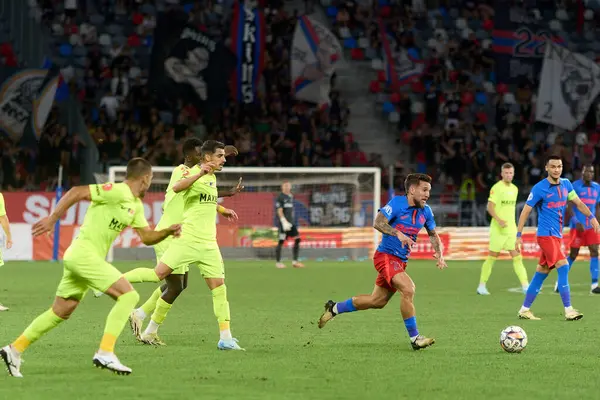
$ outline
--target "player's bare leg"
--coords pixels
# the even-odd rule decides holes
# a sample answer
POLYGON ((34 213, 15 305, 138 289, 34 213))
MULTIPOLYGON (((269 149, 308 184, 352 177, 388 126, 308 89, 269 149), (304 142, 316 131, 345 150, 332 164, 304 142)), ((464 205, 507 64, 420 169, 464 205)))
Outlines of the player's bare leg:
POLYGON ((134 289, 130 282, 129 283, 123 276, 107 289, 104 293, 117 300, 107 317, 104 333, 98 350, 93 358, 93 364, 98 368, 107 369, 119 375, 131 375, 132 369, 122 364, 114 353, 114 348, 118 337, 122 332, 132 311, 139 300, 139 295, 134 289))
POLYGON ((205 278, 205 282, 211 291, 213 299, 213 309, 219 325, 220 339, 217 346, 219 350, 240 350, 244 351, 245 350, 238 345, 238 340, 232 336, 230 328, 230 310, 229 303, 227 299, 227 288, 224 281, 224 278, 205 278))
POLYGON ((371 294, 357 295, 343 302, 337 303, 330 299, 324 306, 325 309, 318 322, 318 327, 322 328, 337 315, 343 313, 347 312, 371 309, 380 309, 385 307, 394 294, 395 292, 379 286, 375 285, 371 294))
POLYGON ((588 246, 590 254, 590 265, 591 287, 591 294, 600 294, 600 288, 598 287, 599 269, 599 263, 598 258, 599 254, 598 247, 600 247, 597 244, 588 246))
POLYGON ((401 293, 401 300, 400 307, 402 316, 411 341, 411 343, 413 350, 419 350, 430 346, 435 343, 435 339, 426 337, 418 333, 414 303, 415 285, 409 275, 405 272, 402 272, 395 275, 392 279, 392 284, 401 293))
POLYGON ((22 353, 32 344, 38 340, 44 335, 69 318, 80 303, 78 299, 56 297, 51 308, 36 318, 14 342, 0 349, 0 357, 3 360, 9 374, 14 377, 24 377, 21 373, 20 368, 22 361, 22 353))
POLYGON ((292 239, 294 239, 293 256, 292 266, 295 268, 305 268, 304 264, 298 261, 301 238, 300 237, 296 237, 292 239))
POLYGON ((187 286, 187 280, 188 272, 182 275, 177 275, 171 274, 165 278, 166 284, 166 289, 161 296, 156 302, 156 307, 149 323, 144 332, 140 337, 140 341, 146 344, 153 345, 157 345, 161 346, 165 344, 158 335, 158 330, 164 321, 170 309, 175 301, 187 286))

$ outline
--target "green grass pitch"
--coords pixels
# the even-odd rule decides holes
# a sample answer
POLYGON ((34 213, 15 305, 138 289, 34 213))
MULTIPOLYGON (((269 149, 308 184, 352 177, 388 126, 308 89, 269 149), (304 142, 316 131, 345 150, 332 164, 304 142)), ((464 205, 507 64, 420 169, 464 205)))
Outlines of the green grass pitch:
MULTIPOLYGON (((315 324, 327 299, 343 300, 354 294, 370 292, 376 275, 370 262, 307 262, 307 269, 276 270, 272 262, 226 261, 227 281, 232 314, 232 331, 247 352, 221 352, 217 350, 218 328, 212 312, 211 296, 196 270, 191 271, 190 286, 178 301, 160 331, 167 347, 148 347, 135 343, 128 326, 119 340, 116 351, 124 363, 134 369, 130 377, 120 377, 92 367, 91 360, 100 339, 104 322, 112 301, 105 297, 96 300, 89 294, 72 319, 43 338, 25 353, 24 380, 0 376, 0 399, 80 399, 84 398, 155 399, 369 399, 373 398, 416 399, 549 399, 596 398, 598 392, 600 320, 600 299, 589 295, 588 262, 576 262, 570 276, 574 306, 586 314, 582 321, 565 322, 560 298, 550 290, 557 275, 553 271, 532 309, 543 321, 520 321, 515 317, 524 295, 507 290, 519 286, 509 261, 497 262, 488 286, 493 296, 476 296, 480 262, 450 262, 448 270, 438 271, 432 261, 412 261, 408 270, 417 285, 416 303, 419 331, 436 339, 436 345, 420 352, 412 351, 399 312, 399 301, 396 296, 385 309, 341 315, 320 331, 315 324), (499 345, 499 332, 508 325, 522 325, 529 337, 529 345, 522 354, 504 354, 499 345)), ((11 342, 34 317, 49 307, 62 271, 61 264, 46 263, 9 262, 0 271, 0 300, 12 310, 0 314, 0 345, 11 342)), ((143 300, 156 287, 152 284, 137 284, 143 300)), ((144 265, 140 263, 116 263, 122 270, 144 265)), ((529 276, 533 274, 534 262, 527 262, 529 276)))

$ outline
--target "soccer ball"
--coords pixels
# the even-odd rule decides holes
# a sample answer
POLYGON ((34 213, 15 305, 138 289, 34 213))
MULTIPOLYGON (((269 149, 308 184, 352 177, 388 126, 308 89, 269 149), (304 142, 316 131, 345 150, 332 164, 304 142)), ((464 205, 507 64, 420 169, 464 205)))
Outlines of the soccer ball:
POLYGON ((500 344, 503 350, 510 353, 519 353, 524 350, 528 342, 527 335, 521 327, 517 326, 509 326, 502 331, 500 337, 500 344))

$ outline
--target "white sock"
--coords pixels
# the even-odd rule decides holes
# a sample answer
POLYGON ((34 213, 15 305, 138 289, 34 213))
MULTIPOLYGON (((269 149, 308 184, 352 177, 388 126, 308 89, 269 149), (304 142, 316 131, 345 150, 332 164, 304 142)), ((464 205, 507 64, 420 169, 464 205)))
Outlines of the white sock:
POLYGON ((338 314, 337 302, 333 307, 332 309, 334 314, 338 314))
POLYGON ((592 290, 598 287, 598 283, 593 283, 591 286, 591 288, 592 290))
POLYGON ((102 350, 98 350, 97 354, 100 356, 109 357, 114 356, 114 354, 113 352, 109 352, 102 350))
POLYGON ((525 312, 530 310, 530 308, 529 307, 525 307, 523 306, 521 307, 519 312, 525 312))
POLYGON ((150 321, 147 327, 144 332, 144 334, 150 334, 157 333, 158 329, 160 325, 155 322, 156 321, 151 320, 150 321))
POLYGON ((135 310, 135 314, 141 319, 144 320, 147 316, 145 312, 140 308, 138 308, 135 310))
POLYGON ((571 306, 567 307, 565 307, 565 313, 566 313, 573 310, 573 307, 571 306))
POLYGON ((418 336, 418 335, 414 336, 411 336, 410 338, 411 342, 414 342, 418 336))
POLYGON ((522 286, 523 289, 528 289, 529 285, 528 283, 523 283, 522 286))
POLYGON ((230 329, 220 330, 220 339, 228 341, 233 339, 230 329))

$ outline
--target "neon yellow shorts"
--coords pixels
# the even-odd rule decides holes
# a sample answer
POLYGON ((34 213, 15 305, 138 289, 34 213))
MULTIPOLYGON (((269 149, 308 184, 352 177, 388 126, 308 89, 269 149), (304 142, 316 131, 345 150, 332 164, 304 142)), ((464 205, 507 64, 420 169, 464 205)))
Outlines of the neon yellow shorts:
POLYGON ((81 248, 73 249, 71 246, 65 253, 63 261, 63 275, 57 289, 56 296, 68 299, 69 298, 80 300, 84 297, 88 289, 91 288, 101 292, 105 292, 109 288, 123 276, 121 272, 111 264, 105 261, 102 257, 94 255, 93 251, 85 251, 81 248))
POLYGON ((217 244, 200 244, 186 241, 185 239, 175 239, 164 254, 160 261, 168 266, 173 270, 172 274, 183 274, 186 268, 193 264, 197 264, 203 278, 224 278, 224 265, 220 250, 217 244))
POLYGON ((515 250, 516 236, 516 232, 513 234, 503 234, 492 232, 490 232, 489 251, 495 252, 510 251, 515 250))

